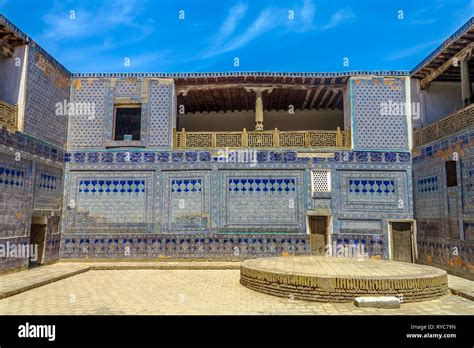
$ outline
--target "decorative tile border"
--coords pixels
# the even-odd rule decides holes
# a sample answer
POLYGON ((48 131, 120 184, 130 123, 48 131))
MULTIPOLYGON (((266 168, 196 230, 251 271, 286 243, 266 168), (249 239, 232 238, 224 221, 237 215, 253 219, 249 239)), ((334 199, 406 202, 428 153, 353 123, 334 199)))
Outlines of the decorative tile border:
MULTIPOLYGON (((166 151, 138 150, 134 149, 129 151, 120 150, 114 151, 73 151, 65 153, 65 162, 70 163, 127 163, 131 164, 150 163, 187 163, 204 162, 227 163, 220 158, 213 156, 213 151, 166 151)), ((323 162, 360 163, 411 163, 411 154, 408 152, 362 152, 340 151, 335 152, 333 158, 319 157, 315 157, 309 154, 305 157, 305 152, 287 151, 258 150, 256 158, 258 163, 285 163, 310 162, 319 163, 323 162)))
POLYGON ((60 162, 64 162, 65 152, 62 148, 29 136, 23 133, 19 132, 12 133, 5 128, 0 128, 0 144, 30 153, 31 154, 40 156, 44 158, 60 162))

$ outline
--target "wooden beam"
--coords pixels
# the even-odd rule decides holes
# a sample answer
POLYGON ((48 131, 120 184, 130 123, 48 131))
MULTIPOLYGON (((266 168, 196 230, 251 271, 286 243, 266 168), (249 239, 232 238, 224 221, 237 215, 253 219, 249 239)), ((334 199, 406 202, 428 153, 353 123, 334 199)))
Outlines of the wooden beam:
POLYGON ((461 60, 461 58, 468 54, 470 54, 474 47, 474 43, 472 43, 466 47, 457 54, 451 58, 442 65, 433 71, 427 76, 423 79, 421 80, 420 84, 422 89, 426 89, 428 86, 430 82, 434 80, 449 68, 452 66, 454 60, 456 59, 461 60))
POLYGON ((332 91, 332 95, 331 96, 328 100, 324 106, 324 108, 326 108, 330 107, 330 106, 333 102, 336 97, 339 93, 339 91, 332 91))
POLYGON ((301 110, 304 110, 306 107, 309 101, 309 98, 312 91, 312 89, 308 89, 306 93, 306 95, 303 103, 301 107, 301 110))
POLYGON ((330 88, 329 90, 328 88, 325 93, 321 99, 320 103, 319 104, 320 109, 325 103, 326 99, 327 99, 331 92, 330 88))
MULTIPOLYGON (((226 83, 224 84, 208 84, 177 86, 177 93, 180 93, 181 91, 186 89, 191 90, 221 89, 233 89, 244 88, 248 89, 255 88, 281 89, 294 89, 298 90, 303 89, 317 89, 323 85, 321 85, 287 84, 277 84, 269 83, 271 84, 264 83, 260 84, 248 83, 226 83)), ((336 84, 332 85, 328 84, 327 87, 330 88, 343 88, 347 86, 344 84, 336 84)))
POLYGON ((321 93, 324 88, 321 87, 317 89, 312 99, 308 109, 312 109, 315 103, 315 102, 319 95, 321 93))

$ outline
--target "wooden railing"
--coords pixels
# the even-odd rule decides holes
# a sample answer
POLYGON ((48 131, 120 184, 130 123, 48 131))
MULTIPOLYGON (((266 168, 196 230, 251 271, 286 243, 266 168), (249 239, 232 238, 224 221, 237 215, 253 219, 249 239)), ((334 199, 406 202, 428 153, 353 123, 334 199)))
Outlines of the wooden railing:
POLYGON ((17 107, 9 104, 1 100, 0 101, 0 127, 6 126, 8 128, 12 130, 17 130, 18 124, 17 111, 17 107))
POLYGON ((246 147, 269 148, 281 147, 283 148, 306 147, 311 148, 315 147, 320 148, 351 148, 351 141, 350 128, 343 131, 338 127, 337 130, 332 131, 328 130, 286 131, 281 131, 277 129, 270 131, 247 131, 244 127, 243 131, 187 132, 184 128, 180 131, 174 130, 173 144, 175 148, 239 148, 246 147))
POLYGON ((453 134, 474 125, 474 104, 472 104, 447 116, 437 122, 416 130, 414 132, 414 146, 417 147, 453 134))

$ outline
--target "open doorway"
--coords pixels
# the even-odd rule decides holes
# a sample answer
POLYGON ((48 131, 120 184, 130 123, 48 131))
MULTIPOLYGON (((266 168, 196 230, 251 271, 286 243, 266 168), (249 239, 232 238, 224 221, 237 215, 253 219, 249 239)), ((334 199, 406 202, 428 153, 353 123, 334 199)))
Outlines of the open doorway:
POLYGON ((392 261, 398 261, 412 263, 414 262, 413 237, 413 222, 390 222, 391 228, 391 241, 392 261))
POLYGON ((311 255, 325 256, 325 250, 328 240, 328 216, 309 216, 310 241, 311 255))
POLYGON ((30 246, 37 246, 37 254, 35 258, 30 257, 29 262, 29 267, 34 267, 39 266, 43 263, 43 259, 47 229, 48 225, 47 224, 47 217, 37 216, 33 216, 32 220, 30 236, 30 246))

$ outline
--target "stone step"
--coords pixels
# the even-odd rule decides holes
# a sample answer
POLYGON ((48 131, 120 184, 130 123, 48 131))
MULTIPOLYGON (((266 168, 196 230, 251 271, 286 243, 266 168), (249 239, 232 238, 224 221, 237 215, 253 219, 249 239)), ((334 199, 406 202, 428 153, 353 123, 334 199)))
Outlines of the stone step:
POLYGON ((400 308, 401 303, 400 299, 394 296, 385 296, 381 297, 355 297, 354 303, 357 307, 362 308, 375 308, 392 309, 396 309, 400 308))

